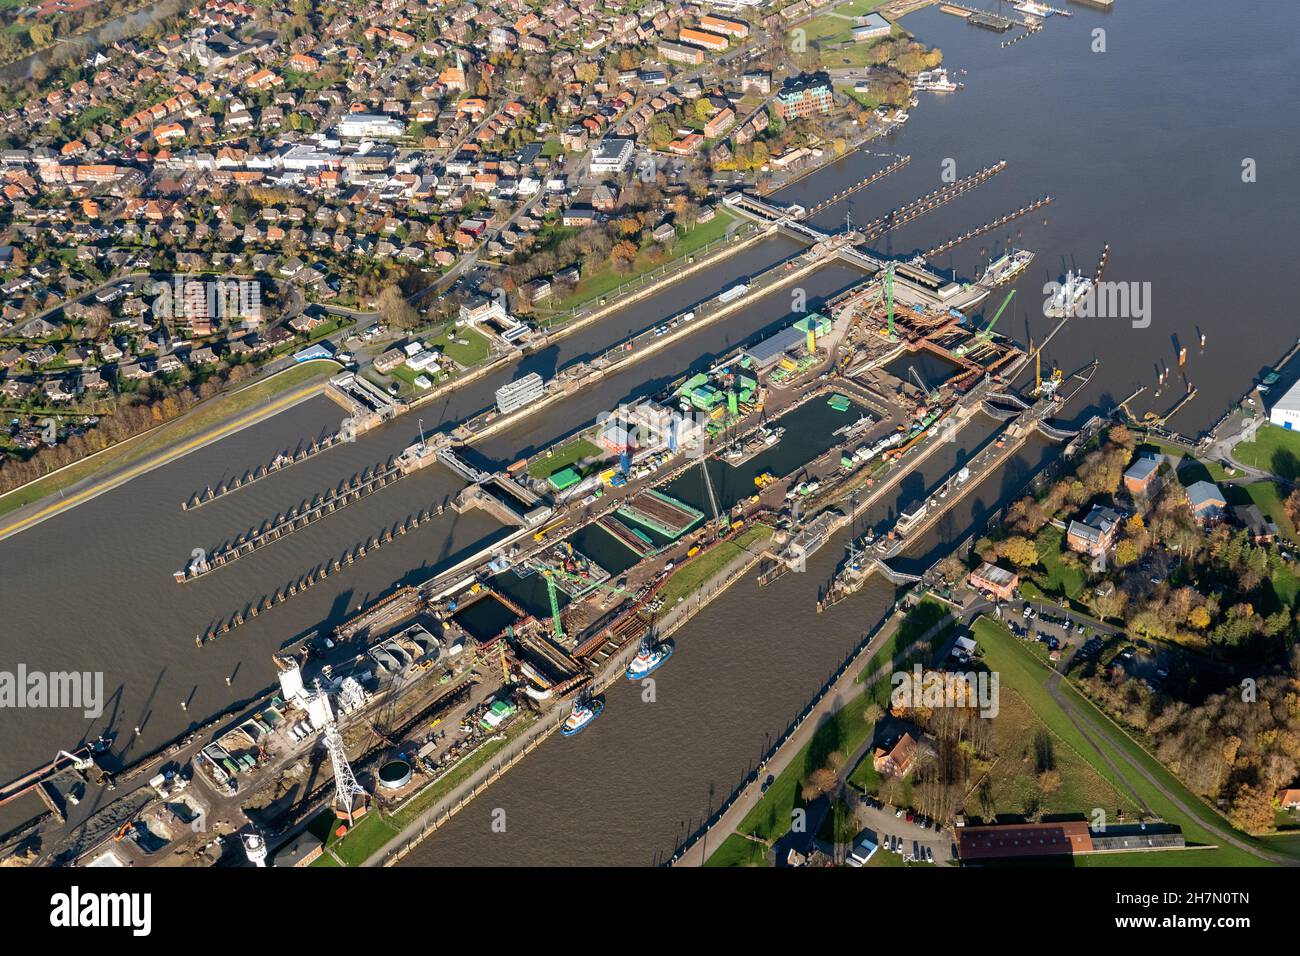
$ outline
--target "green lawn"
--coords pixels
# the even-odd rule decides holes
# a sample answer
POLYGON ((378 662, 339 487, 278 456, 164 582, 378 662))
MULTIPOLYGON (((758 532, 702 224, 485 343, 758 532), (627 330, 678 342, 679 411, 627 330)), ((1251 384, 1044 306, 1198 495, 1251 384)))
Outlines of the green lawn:
MULTIPOLYGON (((1190 815, 1182 812, 1155 786, 1115 753, 1111 757, 1124 773, 1122 781, 1076 727, 1050 694, 1047 685, 1052 671, 1035 658, 1001 624, 988 618, 980 618, 973 628, 985 665, 999 673, 1002 689, 1018 693, 1055 737, 1089 763, 1117 791, 1128 799, 1125 779, 1149 807, 1164 820, 1181 827, 1188 844, 1220 844, 1218 836, 1204 825, 1213 819, 1220 828, 1228 825, 1109 718, 1064 680, 1060 684, 1061 693, 1088 721, 1105 729, 1117 742, 1121 751, 1148 772, 1157 782, 1193 810, 1190 815)), ((1216 849, 1194 854, 1167 854, 1187 865, 1261 865, 1259 858, 1229 845, 1221 845, 1216 849)), ((1239 838, 1260 847, 1260 842, 1238 834, 1239 838)), ((1128 861, 1116 861, 1121 865, 1137 865, 1128 861)), ((1166 854, 1143 854, 1163 858, 1166 854)))
MULTIPOLYGON (((863 68, 874 65, 875 59, 873 48, 885 38, 861 42, 850 42, 845 45, 837 45, 837 39, 829 38, 819 43, 819 64, 824 69, 847 67, 863 68)), ((901 29, 896 24, 891 36, 896 37, 902 33, 901 29)), ((851 24, 842 20, 850 29, 848 36, 851 41, 851 24)))
POLYGON ((653 242, 644 247, 630 269, 624 273, 608 266, 582 278, 568 296, 547 303, 547 314, 566 312, 604 296, 620 286, 655 268, 691 255, 705 245, 723 237, 735 217, 729 212, 718 207, 713 219, 688 230, 678 230, 678 238, 669 251, 670 257, 658 263, 652 262, 648 251, 658 244, 653 242))
POLYGON ((1035 541, 1044 572, 1039 583, 1046 592, 1073 599, 1081 592, 1086 582, 1086 573, 1081 569, 1068 567, 1063 563, 1064 533, 1052 525, 1046 525, 1039 534, 1035 541))
POLYGON ((383 846, 396 832, 378 811, 371 810, 359 819, 356 824, 340 838, 336 833, 343 821, 337 820, 332 810, 324 810, 308 826, 309 831, 324 843, 326 851, 310 865, 316 867, 359 866, 373 853, 383 846))
POLYGON ((57 473, 28 484, 0 498, 0 516, 88 479, 104 475, 158 452, 164 452, 169 448, 256 406, 267 404, 283 393, 337 369, 337 363, 329 360, 317 360, 293 366, 274 376, 245 388, 218 396, 198 406, 189 413, 152 431, 112 447, 92 459, 84 460, 57 473))
POLYGON ((533 478, 544 479, 576 462, 605 455, 603 450, 584 437, 577 437, 548 456, 543 454, 529 463, 528 474, 533 478))
POLYGON ((1293 540, 1297 538, 1296 529, 1282 504, 1286 493, 1277 485, 1269 480, 1245 485, 1228 485, 1223 487, 1224 494, 1230 506, 1255 504, 1264 516, 1276 524, 1280 534, 1293 540))
POLYGON ((1259 428, 1253 441, 1241 443, 1234 447, 1233 456, 1244 464, 1267 471, 1289 480, 1300 478, 1300 433, 1266 423, 1259 428))
POLYGON ((447 356, 465 368, 469 368, 478 364, 486 359, 490 350, 488 338, 473 328, 463 327, 424 341, 427 347, 440 350, 447 356))
POLYGON ((884 4, 888 0, 851 0, 833 8, 833 12, 845 16, 857 17, 866 15, 884 4))
MULTIPOLYGON (((1055 737, 1015 689, 1001 687, 999 697, 999 712, 993 719, 992 753, 996 756, 987 773, 987 783, 976 784, 979 791, 987 786, 994 815, 1030 815, 1036 810, 1053 814, 1089 814, 1093 808, 1102 808, 1112 818, 1121 807, 1129 819, 1138 806, 1132 797, 1118 790, 1097 772, 1078 752, 1055 737), (1040 750, 1047 755, 1060 779, 1059 788, 1044 790, 1040 776, 1040 750)), ((968 798, 967 807, 972 814, 980 814, 981 800, 968 798)))
POLYGON ((723 542, 677 568, 659 592, 666 610, 696 592, 704 583, 745 552, 758 550, 771 537, 772 529, 762 524, 753 524, 734 539, 723 542))
POLYGON ((829 45, 851 42, 853 38, 852 34, 853 22, 847 18, 827 14, 823 14, 809 21, 800 27, 806 31, 806 40, 810 43, 825 43, 829 45))
POLYGON ((769 865, 766 856, 766 847, 748 838, 733 833, 710 855, 704 865, 708 867, 764 867, 769 865))

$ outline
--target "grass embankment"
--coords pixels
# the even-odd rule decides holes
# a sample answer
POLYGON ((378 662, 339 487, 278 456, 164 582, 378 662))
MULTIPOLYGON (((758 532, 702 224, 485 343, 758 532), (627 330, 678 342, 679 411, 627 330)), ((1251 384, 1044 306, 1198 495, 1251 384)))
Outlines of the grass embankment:
MULTIPOLYGON (((887 700, 890 684, 886 675, 903 665, 894 658, 900 648, 907 649, 943 620, 949 609, 939 602, 927 598, 910 611, 893 634, 884 640, 871 655, 871 665, 883 661, 874 671, 879 678, 842 707, 822 725, 773 782, 761 799, 746 815, 737 828, 740 840, 746 835, 771 844, 790 830, 793 809, 806 805, 802 795, 803 787, 810 775, 835 760, 849 758, 875 734, 875 723, 868 718, 868 706, 887 700)), ((875 790, 879 784, 869 754, 849 776, 850 783, 864 790, 875 790)), ((955 621, 931 637, 929 648, 941 647, 956 625, 955 621)), ((858 680, 873 672, 873 666, 868 666, 858 680)), ((736 849, 730 837, 717 852, 730 845, 736 849)), ((714 862, 711 856, 709 865, 736 865, 714 862)))
POLYGON ((156 452, 170 453, 171 448, 238 414, 270 403, 287 391, 338 368, 337 363, 329 360, 316 360, 291 367, 265 380, 236 391, 218 396, 198 406, 182 417, 113 446, 99 454, 23 486, 0 498, 0 516, 86 480, 107 475, 112 471, 134 463, 156 452))
POLYGON ((803 785, 810 775, 826 766, 833 754, 851 754, 867 740, 874 730, 874 725, 866 716, 868 697, 865 692, 851 700, 820 726, 809 741, 775 780, 761 799, 746 815, 737 829, 739 833, 752 836, 771 843, 790 830, 793 810, 806 805, 802 796, 803 785))
POLYGON ((772 529, 766 525, 755 523, 734 538, 720 543, 676 569, 659 593, 665 609, 670 609, 677 603, 698 591, 703 584, 744 553, 756 551, 772 536, 772 529))
POLYGON ((1232 457, 1249 466, 1270 472, 1288 480, 1300 480, 1300 433, 1271 424, 1264 424, 1258 429, 1253 440, 1235 445, 1232 457))
POLYGON ((664 265, 681 260, 711 242, 724 237, 735 216, 723 209, 717 208, 713 219, 688 230, 679 230, 677 238, 664 259, 657 259, 654 250, 663 248, 653 241, 643 247, 629 269, 623 273, 608 265, 582 278, 568 295, 546 303, 545 312, 538 312, 544 324, 549 316, 555 316, 555 322, 564 320, 557 313, 567 312, 609 293, 620 286, 664 265))
MULTIPOLYGON (((1194 866, 1260 865, 1261 861, 1253 855, 1223 842, 1216 832, 1232 828, 1117 725, 1063 679, 1059 685, 1061 696, 1073 707, 1084 726, 1103 731, 1119 745, 1112 751, 1094 730, 1090 735, 1122 772, 1122 778, 1067 716, 1047 687, 1053 671, 1035 657, 998 622, 982 617, 973 628, 985 665, 999 673, 1001 689, 1018 694, 1053 735, 1083 760, 1127 802, 1137 797, 1164 821, 1180 826, 1188 844, 1218 844, 1217 848, 1194 852, 1159 852, 1081 857, 1074 861, 1078 865, 1101 866, 1181 865, 1194 866), (1177 808, 1161 787, 1191 809, 1190 815, 1177 808), (1138 768, 1151 775, 1155 783, 1147 779, 1138 768)), ((1258 846, 1259 843, 1236 833, 1237 838, 1258 846)), ((1080 807, 1079 812, 1088 813, 1092 807, 1080 807)))
POLYGON ((731 867, 763 867, 769 865, 766 856, 766 848, 763 844, 734 833, 726 838, 716 851, 710 854, 703 866, 720 868, 731 867))

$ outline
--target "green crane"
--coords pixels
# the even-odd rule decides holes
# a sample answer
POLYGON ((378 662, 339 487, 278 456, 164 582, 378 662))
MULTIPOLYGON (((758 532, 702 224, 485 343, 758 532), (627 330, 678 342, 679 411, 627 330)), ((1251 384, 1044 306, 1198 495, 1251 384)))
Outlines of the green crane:
POLYGON ((990 339, 993 333, 993 329, 1000 316, 1015 294, 1016 290, 1012 289, 1005 298, 986 327, 975 335, 972 340, 956 349, 954 354, 960 356, 990 339))
POLYGON ((539 562, 529 561, 527 565, 541 574, 546 583, 552 619, 552 633, 556 640, 563 640, 566 636, 563 627, 555 578, 560 577, 602 590, 627 596, 630 592, 612 585, 590 581, 577 575, 573 575, 539 562))

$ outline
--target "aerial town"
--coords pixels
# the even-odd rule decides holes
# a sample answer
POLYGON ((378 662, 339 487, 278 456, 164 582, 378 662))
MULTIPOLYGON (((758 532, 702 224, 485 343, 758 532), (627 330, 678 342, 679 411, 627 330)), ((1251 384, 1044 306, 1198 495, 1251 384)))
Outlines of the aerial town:
MULTIPOLYGON (((1256 258, 1284 246, 1290 196, 1264 161, 1291 140, 1196 149, 1197 171, 1231 167, 1206 200, 1259 232, 1214 263, 1138 144, 1155 110, 1122 46, 1179 64, 1194 17, 1123 0, 697 0, 54 0, 0 6, 0 870, 490 866, 942 868, 1246 867, 1300 865, 1300 362, 1297 330, 1256 258), (1155 223, 1122 218, 1149 201, 1155 223)), ((1230 118, 1240 102, 1207 90, 1205 111, 1230 118)))

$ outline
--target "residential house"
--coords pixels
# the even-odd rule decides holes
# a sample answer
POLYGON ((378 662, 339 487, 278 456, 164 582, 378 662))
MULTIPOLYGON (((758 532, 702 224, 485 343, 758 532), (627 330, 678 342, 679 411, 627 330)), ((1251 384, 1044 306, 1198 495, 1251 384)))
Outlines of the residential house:
POLYGON ((1118 533, 1121 517, 1114 509, 1095 504, 1083 520, 1072 520, 1067 527, 1067 543, 1071 550, 1095 557, 1104 555, 1110 548, 1118 533))

